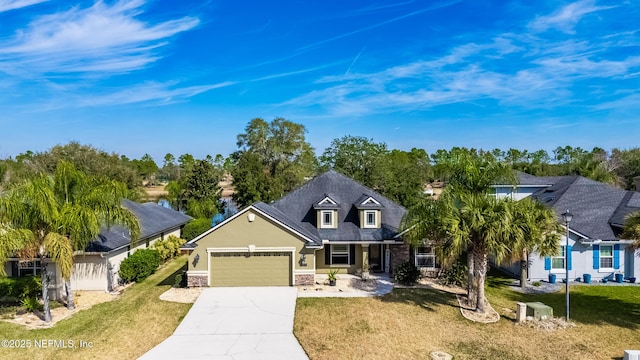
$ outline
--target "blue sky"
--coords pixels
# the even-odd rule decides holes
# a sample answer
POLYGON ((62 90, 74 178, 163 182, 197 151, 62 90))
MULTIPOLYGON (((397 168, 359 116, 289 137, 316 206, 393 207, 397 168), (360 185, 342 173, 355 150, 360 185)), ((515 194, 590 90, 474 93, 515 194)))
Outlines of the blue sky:
POLYGON ((308 140, 319 154, 335 138, 348 134, 368 137, 396 149, 424 148, 427 152, 459 146, 482 148, 552 149, 560 145, 612 148, 636 148, 640 133, 640 4, 636 1, 378 1, 217 1, 131 0, 92 2, 76 1, 0 0, 0 159, 29 150, 40 151, 74 140, 136 159, 149 152, 160 164, 164 154, 227 155, 236 149, 236 137, 251 119, 283 117, 307 126, 308 140))

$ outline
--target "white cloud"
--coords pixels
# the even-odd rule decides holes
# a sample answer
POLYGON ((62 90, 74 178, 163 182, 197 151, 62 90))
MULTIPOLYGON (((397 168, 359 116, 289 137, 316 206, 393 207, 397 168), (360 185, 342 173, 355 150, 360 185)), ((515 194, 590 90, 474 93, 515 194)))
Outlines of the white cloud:
POLYGON ((594 0, 580 0, 567 5, 546 16, 539 16, 528 25, 533 30, 541 32, 553 28, 573 35, 575 27, 584 15, 602 10, 613 8, 612 6, 596 6, 594 0))
POLYGON ((176 83, 171 82, 167 83, 149 82, 143 84, 129 86, 119 91, 103 95, 83 95, 79 97, 72 102, 76 107, 83 107, 106 106, 145 103, 156 105, 164 105, 182 101, 186 99, 208 91, 233 85, 235 82, 224 82, 216 84, 194 86, 182 87, 175 87, 176 83))
POLYGON ((49 0, 0 0, 0 12, 4 12, 7 11, 21 8, 26 7, 40 3, 48 1, 49 0))
POLYGON ((42 16, 31 22, 27 28, 17 31, 13 39, 0 43, 0 67, 11 73, 73 73, 88 72, 119 73, 141 69, 160 58, 157 49, 166 45, 169 38, 179 33, 192 29, 199 24, 199 18, 187 17, 151 24, 140 21, 137 16, 141 14, 144 0, 122 0, 110 5, 100 1, 88 8, 75 7, 63 12, 42 16))
MULTIPOLYGON (((410 112, 456 103, 464 103, 471 107, 497 106, 495 111, 522 109, 529 111, 547 111, 565 106, 590 106, 594 103, 608 101, 616 97, 611 90, 628 88, 634 94, 638 88, 633 82, 640 74, 640 56, 630 56, 627 49, 636 30, 614 33, 609 37, 607 23, 598 28, 591 28, 587 34, 566 35, 561 33, 500 33, 487 40, 478 39, 452 47, 448 52, 438 57, 399 64, 377 71, 349 72, 341 75, 325 76, 316 80, 314 91, 298 96, 279 105, 316 112, 320 109, 330 116, 364 116, 377 113, 410 112)), ((535 19, 540 25, 573 27, 583 14, 604 9, 588 1, 582 1, 561 8, 548 17, 535 19)), ((611 104, 624 105, 638 97, 628 97, 627 101, 611 104)))

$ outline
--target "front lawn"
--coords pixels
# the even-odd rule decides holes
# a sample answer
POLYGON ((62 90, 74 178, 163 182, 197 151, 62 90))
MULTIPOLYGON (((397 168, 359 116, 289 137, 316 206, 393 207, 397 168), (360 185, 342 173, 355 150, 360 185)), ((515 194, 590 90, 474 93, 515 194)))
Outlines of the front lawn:
POLYGON ((542 331, 514 324, 516 302, 540 301, 553 307, 556 318, 564 316, 565 292, 537 295, 526 295, 511 290, 504 279, 492 276, 488 281, 487 296, 492 305, 502 316, 499 322, 492 324, 474 323, 463 318, 454 295, 441 291, 425 289, 396 289, 391 294, 378 298, 300 298, 297 303, 294 332, 311 359, 428 359, 431 351, 440 350, 450 353, 457 359, 609 359, 622 358, 624 349, 640 349, 640 286, 571 286, 571 317, 577 327, 562 330, 542 331))
POLYGON ((187 257, 183 256, 169 263, 141 283, 132 285, 116 300, 96 305, 90 309, 82 311, 48 329, 28 330, 22 326, 0 321, 0 340, 7 340, 25 347, 30 344, 29 348, 7 348, 5 341, 0 349, 0 359, 135 359, 171 335, 192 305, 161 301, 158 297, 172 286, 176 274, 186 268, 187 257), (91 347, 80 347, 80 341, 91 343, 91 347), (77 348, 68 348, 71 340, 77 348))

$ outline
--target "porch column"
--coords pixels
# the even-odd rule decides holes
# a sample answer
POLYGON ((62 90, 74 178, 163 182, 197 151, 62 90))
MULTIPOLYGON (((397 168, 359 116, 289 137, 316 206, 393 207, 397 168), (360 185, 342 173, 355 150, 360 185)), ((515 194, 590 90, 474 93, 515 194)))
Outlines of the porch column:
POLYGON ((368 277, 369 273, 369 261, 368 256, 369 258, 369 244, 363 244, 361 245, 362 249, 362 277, 364 278, 368 277))

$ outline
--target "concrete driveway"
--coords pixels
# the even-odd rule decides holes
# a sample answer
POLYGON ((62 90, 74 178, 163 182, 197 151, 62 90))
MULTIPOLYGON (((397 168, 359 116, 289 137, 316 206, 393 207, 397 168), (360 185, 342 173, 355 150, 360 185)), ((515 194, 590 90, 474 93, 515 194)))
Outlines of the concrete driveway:
POLYGON ((239 287, 235 288, 208 288, 204 290, 173 335, 139 358, 144 360, 157 359, 235 359, 309 359, 292 333, 297 291, 296 287, 239 287))

